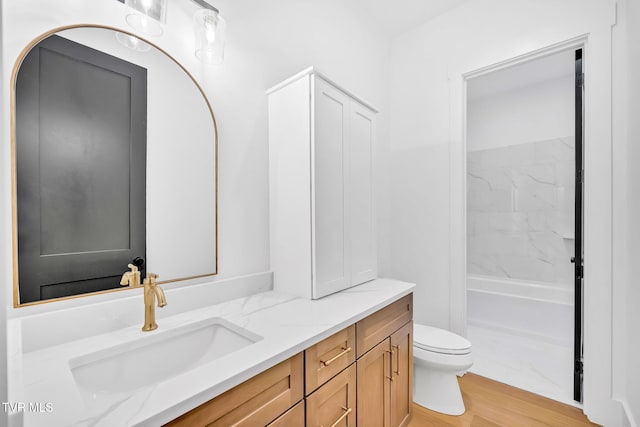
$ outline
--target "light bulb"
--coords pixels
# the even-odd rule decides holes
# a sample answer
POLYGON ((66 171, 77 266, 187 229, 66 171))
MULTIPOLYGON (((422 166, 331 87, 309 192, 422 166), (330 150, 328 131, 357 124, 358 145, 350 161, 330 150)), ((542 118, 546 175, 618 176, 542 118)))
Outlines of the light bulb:
POLYGON ((204 22, 205 36, 207 44, 214 44, 216 37, 217 21, 215 15, 208 15, 204 17, 204 22))

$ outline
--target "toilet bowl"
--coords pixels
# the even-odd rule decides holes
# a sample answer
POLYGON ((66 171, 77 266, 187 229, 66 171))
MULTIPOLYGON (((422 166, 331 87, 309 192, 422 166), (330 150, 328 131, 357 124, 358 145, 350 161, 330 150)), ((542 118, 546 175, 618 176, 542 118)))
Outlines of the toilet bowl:
POLYGON ((471 343, 466 339, 451 332, 441 329, 424 325, 414 324, 413 352, 414 362, 414 402, 429 409, 448 415, 462 415, 465 411, 465 407, 457 380, 457 373, 466 371, 472 366, 471 343))

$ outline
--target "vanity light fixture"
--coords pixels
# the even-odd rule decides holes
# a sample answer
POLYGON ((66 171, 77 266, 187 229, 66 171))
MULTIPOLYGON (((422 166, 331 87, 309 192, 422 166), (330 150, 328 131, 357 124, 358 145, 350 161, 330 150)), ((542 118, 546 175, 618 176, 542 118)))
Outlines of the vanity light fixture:
MULTIPOLYGON (((213 64, 221 64, 224 57, 226 22, 220 15, 219 10, 204 0, 190 0, 201 7, 195 12, 193 20, 195 43, 195 56, 203 62, 213 64)), ((163 32, 163 25, 166 21, 166 14, 167 0, 118 0, 124 2, 126 6, 126 20, 129 25, 141 33, 152 36, 160 36, 163 32)), ((134 50, 145 50, 146 43, 132 36, 118 35, 119 42, 134 50)))
POLYGON ((131 27, 144 34, 151 36, 160 36, 163 32, 163 25, 166 21, 166 12, 167 0, 125 0, 126 10, 125 18, 127 22, 131 27))
POLYGON ((220 15, 218 9, 201 0, 191 0, 203 7, 194 14, 195 56, 203 62, 214 64, 221 64, 224 56, 225 35, 226 29, 226 22, 220 15))

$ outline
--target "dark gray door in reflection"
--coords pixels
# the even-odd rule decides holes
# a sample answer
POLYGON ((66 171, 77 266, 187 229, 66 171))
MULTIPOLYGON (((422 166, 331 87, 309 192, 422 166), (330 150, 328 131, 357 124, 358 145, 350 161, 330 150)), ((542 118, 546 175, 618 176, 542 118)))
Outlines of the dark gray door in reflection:
POLYGON ((16 141, 19 287, 20 303, 25 303, 109 289, 119 287, 120 276, 135 257, 145 257, 146 155, 147 78, 146 69, 58 36, 51 36, 34 47, 26 57, 19 71, 16 89, 16 141))

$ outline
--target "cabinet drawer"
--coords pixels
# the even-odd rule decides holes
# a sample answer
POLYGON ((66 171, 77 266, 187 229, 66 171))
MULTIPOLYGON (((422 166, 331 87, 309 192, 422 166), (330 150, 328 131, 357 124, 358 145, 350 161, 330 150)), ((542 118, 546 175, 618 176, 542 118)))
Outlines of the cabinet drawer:
POLYGON ((300 353, 252 378, 171 422, 167 426, 175 427, 179 426, 190 427, 208 426, 215 427, 233 427, 265 426, 282 414, 303 398, 303 354, 300 353))
POLYGON ((410 294, 397 301, 381 309, 360 321, 356 325, 357 349, 357 356, 358 358, 371 349, 380 342, 389 336, 408 322, 413 319, 413 294, 410 294))
POLYGON ((356 363, 352 365, 333 378, 309 396, 306 400, 306 427, 344 427, 356 425, 356 363))
POLYGON ((300 401, 299 403, 284 414, 272 422, 266 427, 299 427, 305 425, 305 410, 304 401, 300 401))
POLYGON ((305 394, 308 395, 345 368, 355 361, 355 325, 351 325, 343 330, 331 336, 311 347, 305 350, 305 394))

